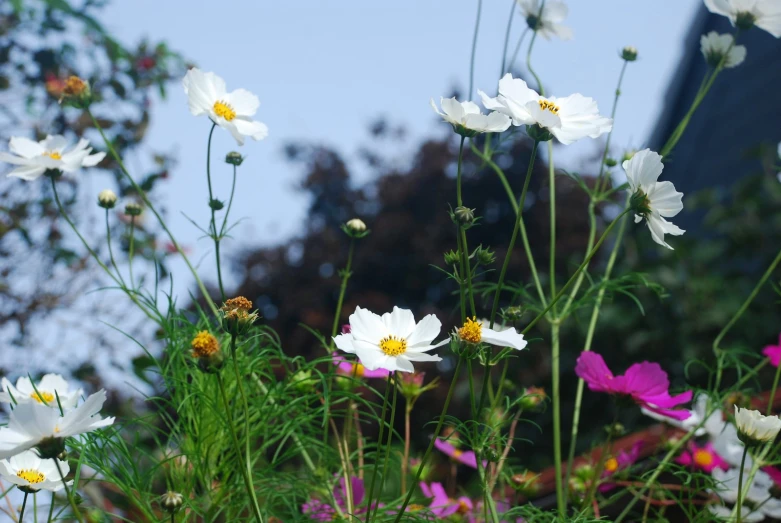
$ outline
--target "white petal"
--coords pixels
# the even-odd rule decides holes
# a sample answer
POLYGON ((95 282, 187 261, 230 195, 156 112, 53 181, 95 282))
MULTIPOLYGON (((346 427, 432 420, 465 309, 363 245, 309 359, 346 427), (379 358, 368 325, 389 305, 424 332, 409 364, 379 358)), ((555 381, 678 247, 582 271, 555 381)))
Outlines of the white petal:
POLYGON ((82 166, 87 167, 95 166, 105 158, 106 154, 105 152, 98 152, 98 153, 86 156, 82 161, 82 166))
POLYGON ((351 334, 355 340, 361 340, 377 345, 381 339, 387 337, 390 333, 380 317, 377 314, 357 306, 355 312, 350 316, 349 321, 351 328, 351 334))
POLYGON ((37 142, 24 137, 12 137, 9 142, 9 150, 18 155, 25 158, 32 158, 44 154, 45 150, 43 146, 37 142))
POLYGON ((407 338, 408 349, 421 345, 430 345, 433 340, 438 336, 441 330, 441 322, 435 315, 429 314, 423 318, 418 322, 413 331, 407 338))
POLYGON ((268 136, 268 127, 264 124, 258 121, 246 120, 240 117, 238 117, 232 121, 239 133, 243 135, 248 136, 257 141, 263 139, 268 136))
POLYGON ((683 193, 676 191, 672 182, 666 181, 655 183, 647 194, 652 209, 657 212, 662 216, 667 217, 672 217, 678 214, 683 208, 682 199, 683 193))
POLYGON ((238 115, 242 116, 251 117, 256 113, 260 103, 258 97, 252 93, 244 89, 237 89, 226 95, 225 100, 236 112, 238 115))
POLYGON ((454 98, 442 98, 440 103, 443 111, 449 118, 451 120, 456 123, 463 123, 465 112, 461 104, 454 98))
POLYGON ((344 352, 349 353, 355 353, 355 349, 353 345, 353 339, 351 334, 340 334, 333 338, 335 344, 337 348, 344 352))
POLYGON ((390 335, 405 339, 409 338, 415 329, 416 325, 413 313, 408 309, 404 309, 394 306, 392 312, 383 314, 382 319, 390 335))
POLYGON ((45 151, 53 151, 62 152, 66 148, 68 144, 68 140, 64 136, 60 135, 48 135, 45 139, 41 144, 45 151))
POLYGON ((626 173, 628 181, 634 191, 644 185, 650 185, 656 182, 663 169, 662 158, 659 154, 648 149, 644 149, 635 153, 632 158, 623 162, 622 166, 626 173))
POLYGON ((501 331, 497 331, 484 326, 481 330, 481 340, 487 343, 502 347, 510 347, 520 351, 526 347, 528 342, 524 339, 523 335, 517 332, 514 327, 501 331))

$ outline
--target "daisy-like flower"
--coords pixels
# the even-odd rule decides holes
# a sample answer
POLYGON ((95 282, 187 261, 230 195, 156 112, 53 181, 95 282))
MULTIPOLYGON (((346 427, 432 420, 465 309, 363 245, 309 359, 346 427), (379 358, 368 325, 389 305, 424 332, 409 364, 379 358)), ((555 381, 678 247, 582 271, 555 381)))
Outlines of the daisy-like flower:
POLYGON ((447 455, 453 460, 477 470, 477 460, 475 452, 471 450, 466 451, 459 449, 454 445, 448 441, 437 438, 434 443, 435 448, 447 455))
POLYGON ((659 244, 672 250, 671 246, 664 241, 664 234, 682 235, 685 231, 664 219, 676 216, 683 208, 682 199, 683 193, 677 192, 672 182, 666 181, 657 181, 663 170, 662 157, 649 149, 644 149, 634 154, 631 159, 623 162, 622 166, 625 171, 630 190, 632 192, 631 205, 635 213, 635 224, 645 219, 654 241, 659 244))
POLYGON ((448 496, 446 491, 441 483, 432 483, 429 485, 424 482, 420 482, 420 487, 425 497, 429 498, 433 498, 428 507, 432 514, 436 516, 440 519, 446 519, 455 514, 464 515, 471 513, 474 507, 473 503, 468 497, 462 496, 457 499, 453 499, 448 496))
POLYGON ((482 91, 478 91, 485 107, 490 110, 494 110, 509 116, 514 126, 527 125, 527 131, 540 141, 548 141, 554 135, 562 144, 569 144, 586 137, 596 138, 612 129, 613 120, 600 115, 596 101, 577 93, 563 98, 552 97, 548 98, 542 96, 528 86, 526 82, 507 73, 499 82, 498 96, 492 99, 482 91))
POLYGON ((56 456, 64 447, 65 438, 88 432, 110 425, 114 422, 114 418, 101 418, 98 414, 107 397, 104 389, 88 397, 84 403, 62 414, 57 410, 35 402, 20 404, 10 413, 8 426, 0 429, 0 459, 8 458, 25 450, 37 447, 40 455, 45 458, 56 456))
POLYGON ((690 390, 675 396, 669 396, 669 380, 667 375, 657 363, 643 362, 634 364, 628 368, 624 375, 614 376, 606 365, 601 355, 591 351, 583 351, 579 357, 575 368, 576 374, 586 382, 590 390, 597 392, 605 392, 610 394, 629 397, 640 406, 652 411, 674 419, 683 420, 692 415, 688 410, 675 408, 684 403, 690 402, 694 393, 690 390))
POLYGON ((776 0, 705 0, 705 4, 710 12, 728 17, 731 23, 741 29, 746 30, 756 26, 766 31, 777 38, 781 37, 781 4, 776 0))
POLYGON ((569 40, 573 38, 573 32, 571 28, 561 24, 568 15, 568 7, 564 2, 553 0, 545 1, 541 7, 541 0, 516 0, 530 29, 537 32, 539 35, 548 40, 555 36, 563 40, 569 40))
POLYGON ((522 350, 527 346, 527 342, 524 338, 522 334, 518 333, 515 328, 508 327, 501 330, 491 329, 485 326, 483 322, 475 320, 476 318, 467 318, 463 326, 457 329, 456 333, 459 339, 466 342, 477 344, 482 342, 501 347, 510 347, 517 350, 522 350))
POLYGON ((349 317, 350 333, 337 335, 334 339, 336 347, 347 353, 356 354, 362 364, 371 372, 381 368, 391 372, 397 371, 414 372, 412 362, 441 361, 441 357, 427 353, 447 343, 446 339, 432 346, 434 339, 440 334, 441 322, 433 315, 426 316, 417 324, 410 310, 394 307, 392 312, 381 316, 356 306, 355 312, 349 317))
MULTIPOLYGON (((761 521, 766 517, 781 518, 781 500, 772 497, 770 490, 773 486, 773 481, 767 474, 761 471, 757 471, 745 497, 742 501, 748 501, 756 507, 748 512, 752 519, 744 517, 742 521, 761 521)), ((724 501, 728 503, 737 503, 740 469, 736 468, 731 468, 725 471, 717 468, 712 471, 712 476, 716 483, 715 493, 724 501)), ((749 471, 743 470, 743 488, 745 489, 750 476, 749 471)))
POLYGON ((779 341, 777 345, 770 345, 763 347, 762 354, 766 356, 772 366, 777 367, 781 361, 781 334, 779 337, 779 341))
POLYGON ((205 114, 216 124, 230 132, 239 145, 243 145, 246 136, 259 141, 268 135, 268 129, 265 124, 252 120, 260 104, 259 100, 255 95, 244 89, 238 89, 228 93, 223 79, 212 72, 204 72, 197 68, 193 68, 188 71, 183 80, 183 87, 188 97, 189 109, 194 116, 205 114))
POLYGON ((28 377, 20 377, 17 381, 15 386, 6 378, 0 379, 0 386, 2 390, 0 394, 0 403, 13 403, 20 404, 36 402, 58 410, 61 406, 64 411, 75 407, 83 393, 82 389, 71 391, 69 383, 58 374, 45 374, 35 386, 28 377))
POLYGON ((734 45, 734 37, 729 34, 720 34, 715 31, 711 31, 705 35, 702 35, 700 41, 701 47, 701 51, 708 65, 712 67, 717 67, 724 60, 724 68, 734 68, 741 64, 745 59, 747 52, 746 47, 741 45, 734 45))
POLYGON ((759 411, 742 408, 735 406, 735 422, 739 437, 744 444, 749 445, 757 445, 767 443, 773 441, 776 437, 781 429, 781 419, 774 415, 768 416, 762 415, 759 411))
MULTIPOLYGON (((620 451, 614 456, 612 456, 605 461, 602 474, 602 478, 610 477, 626 469, 638 461, 643 444, 643 441, 636 441, 629 450, 624 450, 620 451)), ((604 493, 616 488, 614 484, 609 482, 600 484, 598 491, 604 493)))
POLYGON ((97 165, 105 156, 104 152, 91 154, 92 150, 87 139, 82 139, 73 147, 68 150, 68 141, 63 135, 49 135, 44 140, 37 142, 24 137, 12 137, 9 142, 10 153, 0 152, 0 160, 18 166, 7 175, 30 181, 38 178, 48 170, 59 171, 63 173, 68 173, 76 171, 83 167, 89 167, 97 165))
MULTIPOLYGON (((25 492, 30 493, 41 490, 45 490, 53 492, 61 490, 63 486, 61 476, 53 459, 41 459, 36 452, 28 450, 13 456, 9 459, 0 460, 0 476, 4 480, 14 484, 25 492)), ((67 462, 56 459, 63 476, 67 476, 70 470, 67 462)), ((72 480, 67 483, 72 485, 72 480)))
POLYGON ((435 112, 451 125, 456 133, 462 136, 471 137, 481 133, 502 132, 508 129, 511 124, 509 117, 496 111, 484 115, 476 104, 470 101, 460 102, 455 98, 442 98, 440 100, 441 112, 437 107, 433 99, 430 99, 430 103, 435 112))
POLYGON ((333 362, 337 367, 339 374, 346 376, 360 378, 386 378, 389 376, 390 372, 384 369, 379 369, 371 371, 366 369, 360 362, 351 362, 347 360, 342 356, 338 355, 333 355, 333 362))
POLYGON ((687 448, 674 460, 679 464, 701 470, 705 472, 710 473, 717 468, 724 470, 729 470, 729 465, 715 450, 713 444, 709 442, 703 445, 699 445, 691 441, 687 448))

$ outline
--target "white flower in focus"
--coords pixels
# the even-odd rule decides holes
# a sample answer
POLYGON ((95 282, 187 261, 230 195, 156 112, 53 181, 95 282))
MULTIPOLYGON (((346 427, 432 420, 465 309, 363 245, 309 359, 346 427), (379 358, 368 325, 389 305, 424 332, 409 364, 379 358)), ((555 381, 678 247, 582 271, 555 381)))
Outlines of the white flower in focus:
POLYGON ((9 142, 10 153, 0 152, 0 160, 18 166, 10 172, 8 176, 21 178, 28 181, 37 179, 48 170, 58 170, 64 173, 68 173, 76 171, 83 167, 91 167, 99 163, 105 156, 104 152, 90 154, 92 150, 87 139, 81 139, 74 147, 67 151, 68 145, 67 139, 61 135, 55 135, 38 142, 22 137, 12 137, 9 142))
POLYGON ((110 425, 114 422, 114 418, 100 418, 98 414, 107 397, 104 389, 88 397, 84 403, 60 415, 59 409, 54 409, 35 402, 20 404, 10 413, 8 426, 0 429, 0 459, 8 458, 23 451, 37 446, 42 443, 57 441, 61 442, 65 438, 92 431, 96 429, 110 425))
POLYGON ((522 350, 527 346, 527 342, 524 338, 522 334, 518 333, 514 327, 498 327, 495 329, 490 329, 482 322, 467 318, 465 324, 457 330, 457 334, 460 339, 467 342, 476 344, 482 342, 501 347, 510 347, 517 350, 522 350))
POLYGON ((441 322, 433 315, 426 316, 417 324, 411 311, 394 307, 393 311, 380 316, 357 306, 355 312, 349 317, 350 333, 337 335, 334 339, 337 348, 348 353, 356 354, 362 364, 369 370, 385 369, 391 372, 397 371, 414 372, 412 362, 422 361, 442 361, 439 357, 427 352, 446 343, 447 339, 432 346, 433 340, 440 334, 441 322))
POLYGON ((547 130, 563 144, 569 144, 586 137, 596 138, 612 129, 612 119, 600 115, 596 101, 577 93, 563 98, 551 97, 547 98, 540 95, 532 89, 522 79, 514 78, 509 72, 499 82, 498 96, 494 98, 489 97, 483 91, 478 91, 486 108, 500 112, 510 117, 514 125, 538 126, 547 130))
MULTIPOLYGON (((53 492, 61 490, 63 486, 62 479, 53 459, 41 459, 36 452, 28 450, 13 456, 9 459, 0 460, 0 477, 5 481, 15 484, 24 491, 30 490, 34 491, 45 490, 53 492)), ((64 478, 70 470, 68 463, 58 459, 57 462, 64 478)), ((72 479, 67 485, 73 484, 72 479)))
POLYGON ((742 408, 735 406, 735 423, 737 427, 739 437, 746 444, 759 444, 771 442, 775 439, 781 429, 781 419, 774 415, 770 416, 764 416, 759 411, 742 408))
POLYGON ((260 140, 268 136, 268 129, 265 124, 252 120, 260 104, 259 100, 255 95, 244 89, 239 89, 227 93, 225 81, 213 72, 204 72, 197 68, 193 68, 188 71, 183 80, 183 86, 188 98, 189 107, 192 114, 196 116, 206 114, 216 124, 230 132, 239 145, 243 145, 245 137, 250 137, 256 140, 260 140))
POLYGON ((664 241, 664 234, 682 235, 685 231, 664 219, 676 216, 683 208, 682 199, 683 193, 677 192, 673 184, 669 181, 657 182, 663 170, 662 157, 649 149, 645 149, 638 152, 629 160, 623 162, 622 166, 625 171, 632 196, 632 206, 636 210, 635 223, 645 220, 655 242, 670 249, 673 248, 664 241))
POLYGON ((729 34, 719 34, 715 31, 711 31, 705 35, 702 35, 700 41, 701 51, 707 63, 712 67, 717 67, 724 60, 724 68, 734 68, 741 64, 745 59, 747 51, 745 46, 733 44, 734 40, 733 36, 729 34))
POLYGON ((476 104, 470 101, 459 102, 454 98, 440 98, 441 111, 438 109, 433 99, 429 99, 431 106, 444 120, 452 125, 456 133, 470 137, 479 133, 502 132, 508 129, 511 124, 510 119, 505 115, 495 111, 484 115, 476 104))
POLYGON ((15 386, 6 378, 0 379, 0 403, 12 403, 21 404, 35 402, 42 404, 54 409, 59 409, 60 405, 65 410, 74 408, 83 393, 82 389, 70 391, 70 385, 58 374, 45 374, 35 386, 28 377, 20 377, 15 386), (59 396, 59 406, 57 400, 59 396))
POLYGON ((566 19, 568 12, 568 7, 564 2, 553 0, 545 1, 541 8, 541 0, 516 0, 529 27, 545 39, 550 40, 553 35, 563 40, 569 40, 573 38, 573 32, 571 28, 560 24, 566 19))
POLYGON ((755 25, 777 38, 781 37, 781 3, 777 0, 704 0, 705 5, 710 12, 728 17, 731 23, 741 29, 746 30, 755 25))

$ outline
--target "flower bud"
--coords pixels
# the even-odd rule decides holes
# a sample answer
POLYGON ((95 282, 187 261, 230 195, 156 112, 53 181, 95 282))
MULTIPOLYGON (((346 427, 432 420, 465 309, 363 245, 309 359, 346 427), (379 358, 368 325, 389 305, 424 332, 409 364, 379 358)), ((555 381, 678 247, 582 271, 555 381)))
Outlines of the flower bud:
POLYGON ((164 510, 172 514, 178 511, 181 507, 183 503, 183 497, 180 493, 172 491, 167 491, 160 499, 160 504, 164 510))
POLYGON ((510 479, 512 486, 522 494, 528 497, 536 495, 540 489, 539 475, 527 470, 523 472, 515 474, 510 479))
POLYGON ((142 212, 142 208, 140 204, 133 202, 126 204, 125 209, 125 214, 128 216, 135 217, 139 216, 142 212))
POLYGON ((604 162, 607 167, 615 167, 618 163, 618 161, 617 160, 613 158, 607 157, 604 162))
POLYGON ((495 254, 491 251, 480 246, 476 249, 475 256, 479 264, 484 266, 492 264, 495 260, 495 254))
POLYGON ((117 200, 117 195, 113 191, 109 189, 105 189, 99 193, 98 198, 98 202, 99 206, 105 209, 111 209, 115 207, 117 200))
POLYGON ((529 387, 524 392, 523 396, 520 397, 518 401, 520 407, 525 410, 532 411, 539 410, 542 404, 547 398, 544 388, 538 387, 529 387))
POLYGON ((445 265, 450 266, 456 265, 460 262, 460 257, 458 253, 452 250, 444 254, 445 265))
POLYGON ((209 203, 209 207, 214 211, 218 211, 224 208, 224 203, 221 201, 217 199, 211 199, 209 203))
POLYGON ((475 220, 475 209, 470 209, 463 206, 459 206, 454 210, 454 214, 456 222, 460 225, 464 227, 468 227, 472 225, 475 220))
POLYGON ((520 321, 524 313, 524 309, 520 306, 512 306, 505 309, 504 308, 503 315, 507 321, 514 322, 520 321))
POLYGON ((314 391, 314 382, 312 379, 312 375, 311 371, 307 370, 298 370, 291 378, 291 382, 295 390, 302 393, 309 393, 314 391))
POLYGON ((537 142, 545 142, 550 141, 553 137, 552 133, 546 128, 536 124, 534 125, 527 125, 526 129, 528 136, 537 142))
POLYGON ((623 424, 617 422, 611 424, 604 427, 605 431, 609 437, 614 438, 620 437, 625 434, 626 430, 623 424))
POLYGON ((633 149, 630 149, 625 152, 622 156, 622 162, 623 162, 631 160, 637 151, 633 149))
POLYGON ((239 152, 233 151, 227 153, 225 158, 225 162, 230 165, 239 166, 243 163, 244 159, 239 152))
POLYGON ((627 46, 622 49, 621 58, 627 62, 631 62, 637 60, 638 52, 636 48, 632 46, 627 46))
POLYGON ((368 230, 366 225, 360 218, 354 218, 349 220, 341 227, 344 232, 350 237, 355 239, 362 238, 369 234, 370 231, 368 230))
POLYGON ((83 109, 88 107, 92 100, 92 95, 89 83, 77 76, 70 76, 65 82, 62 92, 62 96, 60 101, 72 106, 83 109))
POLYGON ((258 311, 252 311, 253 303, 243 296, 240 296, 226 301, 221 308, 223 326, 225 330, 233 335, 240 335, 246 332, 259 317, 258 311))

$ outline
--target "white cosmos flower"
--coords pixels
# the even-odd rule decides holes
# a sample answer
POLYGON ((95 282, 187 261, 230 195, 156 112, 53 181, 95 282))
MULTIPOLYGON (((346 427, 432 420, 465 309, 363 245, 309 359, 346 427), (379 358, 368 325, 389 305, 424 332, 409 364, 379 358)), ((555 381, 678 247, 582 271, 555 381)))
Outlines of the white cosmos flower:
MULTIPOLYGON (((709 504, 706 508, 718 519, 715 521, 733 523, 737 521, 737 518, 732 516, 732 509, 722 505, 709 504)), ((755 523, 763 521, 766 517, 761 512, 753 511, 749 508, 745 506, 741 506, 741 521, 747 523, 755 523)))
POLYGON ((526 82, 507 73, 499 82, 498 96, 494 98, 489 97, 483 91, 478 91, 486 108, 505 114, 511 118, 514 125, 536 125, 546 129, 563 144, 569 144, 586 137, 596 138, 612 129, 612 119, 600 115, 596 101, 577 93, 563 98, 545 98, 527 86, 526 82))
POLYGON ((188 96, 189 109, 194 116, 205 114, 215 123, 230 132, 239 145, 243 145, 245 137, 249 137, 259 141, 268 135, 268 129, 265 124, 252 120, 260 104, 259 100, 255 95, 244 89, 238 89, 228 93, 223 79, 212 72, 204 72, 197 68, 193 68, 188 71, 183 80, 184 91, 188 96))
POLYGON ((781 37, 781 3, 777 0, 704 0, 706 6, 710 12, 728 17, 732 24, 742 29, 747 29, 754 25, 766 31, 777 38, 781 37))
POLYGON ((92 155, 88 140, 82 139, 68 151, 68 140, 62 135, 48 136, 39 143, 24 137, 12 137, 9 142, 10 153, 0 152, 0 160, 18 166, 10 172, 8 176, 21 178, 25 180, 35 180, 50 169, 68 173, 76 171, 83 167, 91 167, 99 163, 105 156, 104 151, 92 155))
POLYGON ((746 444, 746 438, 752 443, 767 443, 773 441, 776 437, 781 429, 781 419, 774 415, 770 416, 764 416, 759 411, 742 408, 735 406, 735 423, 741 440, 746 444))
POLYGON ((369 370, 385 369, 392 372, 397 370, 407 372, 414 372, 412 362, 423 361, 441 361, 440 357, 427 352, 446 343, 446 339, 432 346, 434 339, 440 334, 441 322, 433 315, 426 316, 417 324, 410 310, 394 307, 392 312, 380 316, 357 306, 355 311, 348 320, 352 331, 348 334, 341 334, 333 338, 337 347, 344 352, 356 354, 362 364, 369 370))
POLYGON ((524 338, 522 334, 518 333, 514 327, 498 327, 495 329, 488 328, 484 322, 478 321, 474 318, 467 318, 465 324, 455 332, 461 340, 471 343, 486 343, 501 347, 510 347, 517 350, 522 350, 527 346, 527 342, 524 338))
MULTIPOLYGON (((707 408, 708 396, 704 394, 698 394, 693 402, 694 408, 689 410, 690 416, 684 420, 677 420, 654 412, 644 407, 641 408, 641 412, 645 415, 673 426, 685 431, 690 432, 702 422, 707 412, 707 408)), ((707 428, 704 426, 695 430, 695 436, 702 436, 708 433, 707 428)), ((721 411, 716 411, 713 415, 717 414, 721 419, 721 411)))
POLYGON ((734 45, 734 37, 729 34, 720 34, 715 31, 711 31, 705 35, 702 35, 700 40, 701 48, 701 52, 709 66, 716 67, 720 64, 725 55, 724 68, 733 68, 741 64, 745 59, 747 52, 746 47, 741 45, 734 45))
POLYGON ((70 391, 70 385, 58 374, 47 374, 34 386, 29 377, 20 377, 17 381, 15 386, 6 378, 0 379, 0 403, 14 403, 19 404, 35 402, 57 409, 61 406, 65 410, 74 408, 83 393, 82 389, 70 391), (56 398, 59 397, 59 406, 56 398))
POLYGON ((541 0, 516 0, 529 27, 545 39, 550 40, 553 35, 563 40, 569 40, 573 38, 573 32, 571 28, 560 24, 562 23, 568 15, 568 7, 564 2, 552 0, 545 1, 541 12, 540 9, 541 0))
MULTIPOLYGON (((725 501, 731 503, 735 503, 737 499, 739 474, 740 468, 731 468, 725 471, 717 467, 711 472, 716 484, 715 492, 725 501)), ((756 503, 761 503, 770 497, 770 489, 773 485, 773 481, 768 474, 760 470, 757 470, 753 480, 744 499, 756 503)), ((750 475, 749 470, 744 469, 743 476, 743 486, 746 487, 750 475)))
POLYGON ((496 111, 484 115, 476 104, 470 101, 458 102, 456 98, 447 98, 440 97, 441 112, 437 107, 433 99, 429 99, 431 106, 444 120, 452 125, 456 133, 467 136, 472 136, 478 133, 502 132, 508 129, 511 124, 509 117, 496 111))
MULTIPOLYGON (((63 487, 61 476, 53 459, 41 459, 36 452, 28 450, 13 456, 9 459, 0 460, 0 476, 3 480, 14 484, 25 489, 35 490, 60 491, 63 487)), ((68 463, 58 459, 57 462, 64 478, 70 470, 68 463)), ((72 479, 67 485, 73 484, 72 479)))
POLYGON ((663 170, 662 157, 649 149, 636 152, 631 159, 623 162, 622 166, 626 172, 627 179, 630 189, 633 194, 632 199, 637 212, 635 216, 635 223, 639 223, 644 218, 655 242, 670 249, 673 248, 664 241, 664 234, 682 235, 685 231, 664 219, 676 216, 683 208, 682 199, 683 193, 677 192, 673 184, 668 181, 661 182, 657 181, 663 170))
POLYGON ((35 447, 45 440, 62 439, 84 433, 110 425, 114 422, 114 418, 101 418, 98 414, 107 396, 104 389, 88 397, 84 403, 61 415, 58 409, 50 408, 35 402, 20 404, 10 413, 8 426, 0 429, 0 459, 8 458, 22 451, 35 447))

